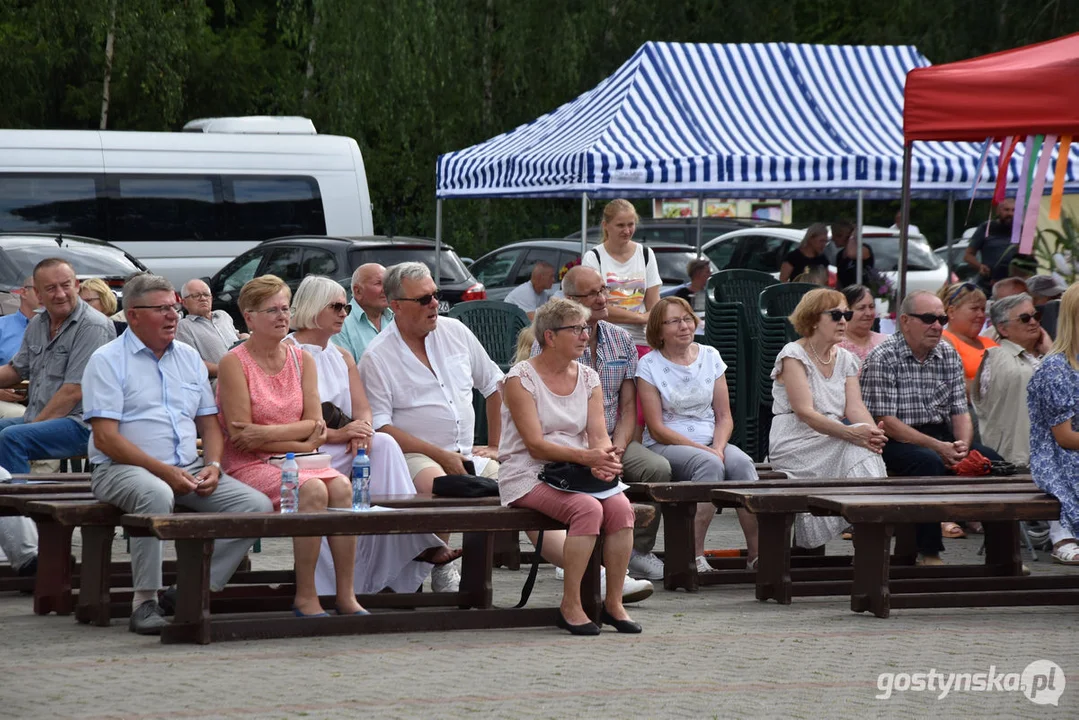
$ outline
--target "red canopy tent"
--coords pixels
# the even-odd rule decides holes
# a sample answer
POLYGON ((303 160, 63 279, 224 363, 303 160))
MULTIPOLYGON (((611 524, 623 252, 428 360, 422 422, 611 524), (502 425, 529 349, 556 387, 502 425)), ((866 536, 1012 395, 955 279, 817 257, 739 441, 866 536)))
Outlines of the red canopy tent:
POLYGON ((905 296, 906 251, 909 216, 911 154, 913 141, 982 141, 989 137, 1047 134, 1079 136, 1079 32, 1046 42, 952 63, 913 69, 908 73, 904 93, 904 132, 905 140, 899 286, 899 297, 905 296))

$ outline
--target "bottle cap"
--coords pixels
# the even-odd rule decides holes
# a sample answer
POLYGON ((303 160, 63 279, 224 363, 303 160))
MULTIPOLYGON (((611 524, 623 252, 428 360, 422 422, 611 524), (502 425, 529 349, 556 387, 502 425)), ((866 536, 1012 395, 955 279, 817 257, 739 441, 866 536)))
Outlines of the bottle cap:
POLYGON ((357 457, 364 456, 366 455, 366 452, 364 448, 359 448, 357 452, 357 457))
POLYGON ((285 456, 286 460, 294 460, 296 455, 292 452, 287 452, 285 456))

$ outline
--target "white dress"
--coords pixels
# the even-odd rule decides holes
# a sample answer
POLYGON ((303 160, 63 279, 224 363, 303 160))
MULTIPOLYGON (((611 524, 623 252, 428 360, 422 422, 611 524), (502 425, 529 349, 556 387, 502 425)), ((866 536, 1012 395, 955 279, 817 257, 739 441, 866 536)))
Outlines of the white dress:
MULTIPOLYGON (((412 559, 428 548, 445 545, 438 537, 432 534, 357 536, 354 581, 356 593, 376 593, 387 587, 398 592, 414 592, 423 582, 434 566, 412 559)), ((369 451, 371 467, 371 495, 412 494, 416 492, 403 455, 396 441, 387 433, 374 433, 369 451)), ((352 408, 347 365, 337 346, 330 343, 325 349, 315 345, 300 344, 314 359, 318 374, 319 395, 322 402, 330 401, 351 418, 352 408)), ((316 590, 321 595, 334 595, 336 586, 335 569, 327 541, 324 537, 316 570, 316 590)), ((344 444, 325 444, 320 450, 330 455, 333 467, 346 477, 350 477, 353 455, 344 444)))
MULTIPOLYGON (((769 461, 774 469, 786 472, 793 478, 878 478, 888 476, 882 457, 867 449, 814 430, 799 418, 792 410, 785 386, 775 380, 781 371, 784 358, 792 358, 802 363, 805 368, 815 411, 840 422, 846 413, 846 378, 859 375, 860 364, 856 355, 837 346, 834 370, 830 378, 825 378, 802 345, 792 341, 786 345, 777 357, 771 376, 773 380, 773 419, 770 432, 769 461)), ((795 538, 799 546, 809 548, 819 547, 840 534, 848 524, 842 517, 818 517, 800 513, 795 520, 795 538)))

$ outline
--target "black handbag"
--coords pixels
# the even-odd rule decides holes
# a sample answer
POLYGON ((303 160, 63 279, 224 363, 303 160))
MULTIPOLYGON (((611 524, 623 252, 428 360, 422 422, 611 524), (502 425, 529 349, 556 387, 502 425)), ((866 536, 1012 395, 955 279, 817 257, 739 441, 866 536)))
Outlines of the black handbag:
POLYGON ((321 404, 323 418, 327 428, 334 429, 342 429, 353 420, 332 402, 326 401, 321 404))
POLYGON ((570 462, 552 462, 545 464, 538 477, 543 482, 559 490, 583 493, 594 493, 608 491, 615 487, 620 478, 616 477, 613 481, 605 481, 593 475, 590 467, 570 462))
POLYGON ((434 478, 432 486, 432 493, 437 496, 461 498, 477 498, 499 496, 498 482, 493 479, 474 475, 445 475, 434 478))

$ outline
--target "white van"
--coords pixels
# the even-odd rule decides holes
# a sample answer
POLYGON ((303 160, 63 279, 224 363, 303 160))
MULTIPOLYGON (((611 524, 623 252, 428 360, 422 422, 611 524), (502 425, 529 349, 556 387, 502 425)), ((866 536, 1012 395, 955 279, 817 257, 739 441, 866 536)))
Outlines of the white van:
POLYGON ((265 239, 286 235, 373 235, 370 199, 362 156, 354 139, 316 134, 313 124, 305 118, 251 117, 192 121, 179 133, 100 131, 0 130, 0 231, 61 232, 108 240, 132 254, 153 271, 169 278, 178 287, 189 278, 210 276, 231 259, 265 239))

